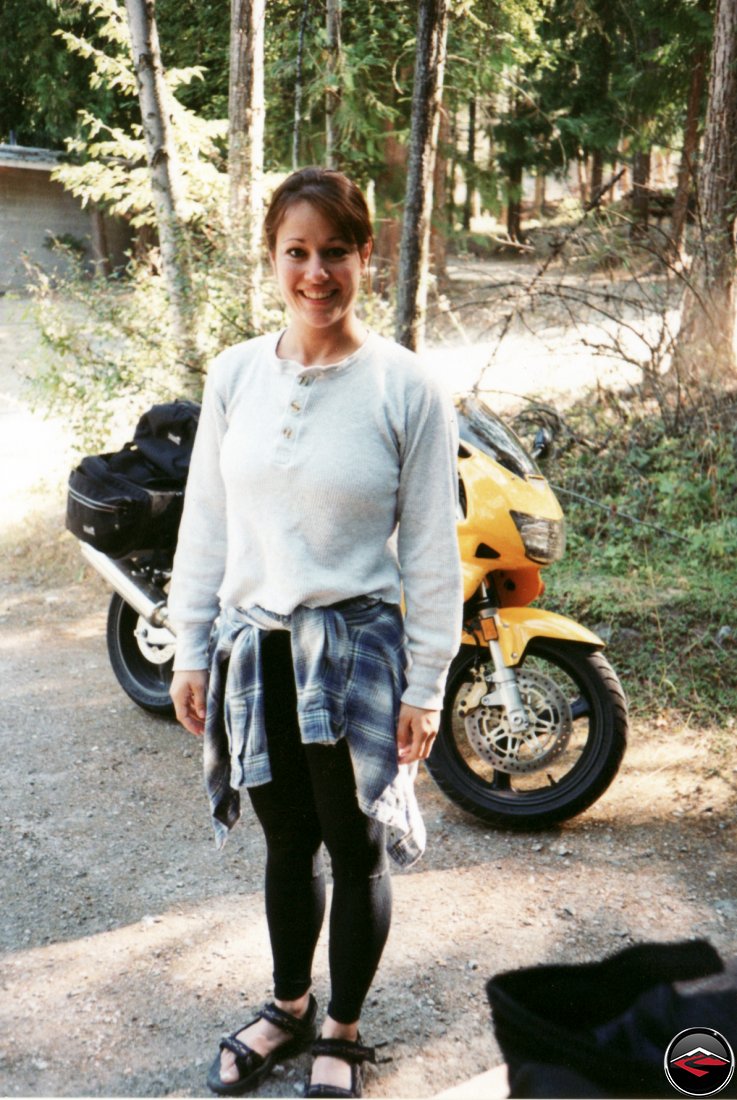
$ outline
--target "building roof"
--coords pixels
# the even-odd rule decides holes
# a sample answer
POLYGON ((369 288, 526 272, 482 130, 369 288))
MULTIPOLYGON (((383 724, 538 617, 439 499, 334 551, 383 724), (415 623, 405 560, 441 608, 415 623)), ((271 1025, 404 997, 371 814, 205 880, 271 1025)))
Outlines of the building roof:
POLYGON ((0 143, 0 167, 15 167, 25 169, 49 171, 57 167, 64 158, 65 154, 59 151, 0 143))

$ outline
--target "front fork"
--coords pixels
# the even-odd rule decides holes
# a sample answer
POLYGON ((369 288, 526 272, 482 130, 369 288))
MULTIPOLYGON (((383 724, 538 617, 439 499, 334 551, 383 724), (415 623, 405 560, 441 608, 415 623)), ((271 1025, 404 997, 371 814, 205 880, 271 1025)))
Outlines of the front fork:
POLYGON ((501 626, 499 611, 493 599, 491 586, 484 580, 481 585, 479 602, 477 611, 481 633, 488 647, 494 668, 492 679, 495 686, 491 692, 486 692, 483 681, 478 686, 480 698, 467 701, 468 709, 479 704, 504 707, 511 731, 521 733, 527 730, 530 724, 529 718, 521 697, 515 669, 505 663, 503 652, 498 639, 501 626))

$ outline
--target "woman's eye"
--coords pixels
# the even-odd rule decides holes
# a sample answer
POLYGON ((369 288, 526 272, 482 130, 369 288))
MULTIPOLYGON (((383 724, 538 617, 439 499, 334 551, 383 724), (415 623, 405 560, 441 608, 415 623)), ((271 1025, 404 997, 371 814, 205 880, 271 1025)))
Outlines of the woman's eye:
MULTIPOLYGON (((321 253, 322 259, 328 262, 335 262, 344 259, 349 253, 349 249, 343 246, 336 246, 321 253)), ((296 260, 302 260, 307 258, 307 251, 300 247, 295 246, 287 249, 286 254, 288 257, 296 260)))

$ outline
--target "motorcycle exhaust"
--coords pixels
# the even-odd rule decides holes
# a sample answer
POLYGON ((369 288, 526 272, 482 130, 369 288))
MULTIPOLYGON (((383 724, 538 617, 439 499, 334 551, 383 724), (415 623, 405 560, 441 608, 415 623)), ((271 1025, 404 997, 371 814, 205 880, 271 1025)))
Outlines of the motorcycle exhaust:
POLYGON ((123 560, 115 560, 84 542, 80 542, 80 548, 83 556, 88 562, 118 594, 128 604, 153 626, 167 629, 173 634, 173 629, 169 620, 167 604, 160 590, 140 576, 135 574, 130 564, 123 560))

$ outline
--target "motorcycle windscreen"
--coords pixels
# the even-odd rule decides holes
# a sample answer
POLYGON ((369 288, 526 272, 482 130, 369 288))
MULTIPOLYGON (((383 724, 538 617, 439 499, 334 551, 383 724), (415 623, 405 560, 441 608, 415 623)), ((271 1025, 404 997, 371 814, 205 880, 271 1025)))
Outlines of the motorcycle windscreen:
POLYGON ((460 439, 470 444, 489 456, 510 472, 522 478, 530 476, 542 476, 539 469, 516 435, 478 398, 466 397, 460 403, 457 409, 460 439))

